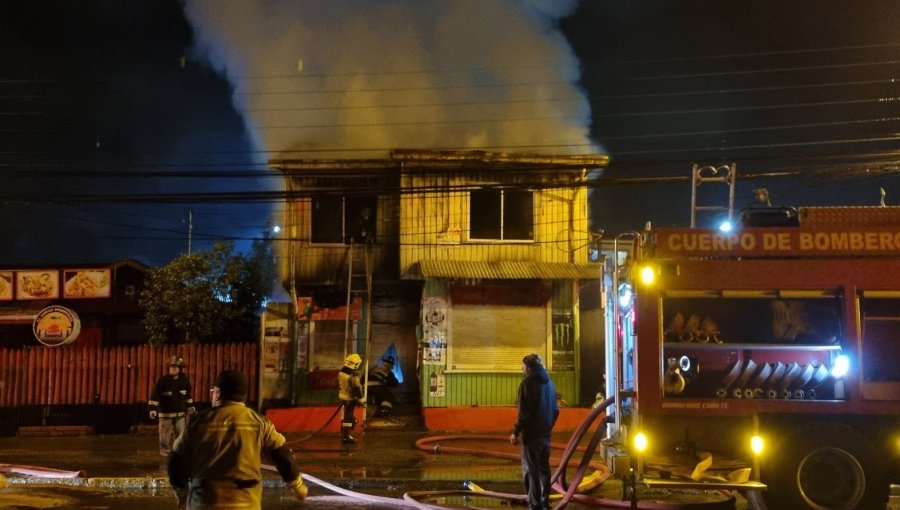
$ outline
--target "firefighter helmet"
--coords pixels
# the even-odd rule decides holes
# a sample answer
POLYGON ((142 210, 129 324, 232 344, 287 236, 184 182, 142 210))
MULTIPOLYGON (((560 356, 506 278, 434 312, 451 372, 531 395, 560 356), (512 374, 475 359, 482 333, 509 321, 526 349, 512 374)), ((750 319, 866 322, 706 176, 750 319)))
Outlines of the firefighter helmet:
POLYGON ((355 370, 361 365, 362 359, 358 354, 354 353, 349 355, 345 359, 345 365, 355 370))
POLYGON ((168 360, 168 366, 174 366, 179 368, 183 368, 184 366, 184 361, 182 357, 176 355, 172 355, 168 360))

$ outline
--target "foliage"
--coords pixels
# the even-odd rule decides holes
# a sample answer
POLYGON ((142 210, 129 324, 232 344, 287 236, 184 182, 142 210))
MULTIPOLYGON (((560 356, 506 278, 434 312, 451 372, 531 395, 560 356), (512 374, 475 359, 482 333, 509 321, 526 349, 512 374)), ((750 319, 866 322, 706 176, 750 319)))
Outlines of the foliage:
POLYGON ((151 270, 139 302, 145 311, 144 326, 150 344, 189 342, 211 343, 253 340, 258 333, 258 312, 271 289, 275 274, 274 260, 270 238, 254 241, 250 254, 233 254, 234 247, 232 242, 218 242, 209 250, 180 256, 164 266, 151 270))

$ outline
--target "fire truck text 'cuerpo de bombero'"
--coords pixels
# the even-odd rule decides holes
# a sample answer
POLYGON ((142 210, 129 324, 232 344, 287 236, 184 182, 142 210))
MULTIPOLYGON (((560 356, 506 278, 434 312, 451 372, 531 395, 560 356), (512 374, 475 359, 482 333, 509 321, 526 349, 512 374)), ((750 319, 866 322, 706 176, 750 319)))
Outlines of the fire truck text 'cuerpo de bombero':
POLYGON ((609 463, 632 466, 647 485, 748 490, 752 500, 766 500, 769 509, 884 509, 890 483, 896 476, 900 435, 900 207, 811 207, 807 208, 762 208, 741 211, 742 226, 729 233, 700 228, 663 228, 619 236, 616 251, 630 253, 616 264, 613 284, 619 298, 614 307, 616 339, 608 346, 608 392, 616 397, 607 452, 609 463))

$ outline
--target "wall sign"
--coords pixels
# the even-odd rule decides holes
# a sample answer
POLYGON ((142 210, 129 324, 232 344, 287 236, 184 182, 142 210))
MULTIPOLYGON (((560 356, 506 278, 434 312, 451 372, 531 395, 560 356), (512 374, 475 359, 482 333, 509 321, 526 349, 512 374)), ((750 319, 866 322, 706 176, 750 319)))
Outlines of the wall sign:
POLYGON ((35 317, 33 324, 33 332, 37 340, 45 346, 54 347, 69 344, 75 341, 80 333, 81 325, 79 316, 73 310, 60 306, 50 306, 40 311, 35 317))

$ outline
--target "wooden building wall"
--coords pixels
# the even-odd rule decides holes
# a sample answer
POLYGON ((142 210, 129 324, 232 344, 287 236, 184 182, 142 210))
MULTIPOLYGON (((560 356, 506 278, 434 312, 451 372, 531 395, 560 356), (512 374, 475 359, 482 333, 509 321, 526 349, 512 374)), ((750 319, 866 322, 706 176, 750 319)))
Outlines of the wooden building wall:
MULTIPOLYGON (((291 202, 286 212, 288 229, 288 234, 280 247, 282 260, 290 260, 289 250, 293 249, 295 276, 299 282, 308 283, 345 285, 348 277, 347 261, 350 254, 350 246, 345 244, 311 243, 311 198, 302 198, 291 202)), ((397 279, 397 232, 398 228, 397 197, 381 196, 378 200, 375 241, 371 247, 373 273, 376 279, 397 279)), ((354 273, 364 273, 364 246, 358 244, 354 250, 354 273)), ((287 273, 283 271, 283 277, 287 279, 287 273)))
POLYGON ((404 176, 404 188, 416 190, 429 190, 402 194, 400 205, 400 271, 401 275, 409 275, 413 265, 420 260, 500 261, 524 261, 587 264, 589 242, 586 191, 582 188, 559 188, 536 190, 534 194, 534 241, 468 241, 469 217, 469 196, 467 191, 430 191, 449 187, 456 187, 469 183, 471 178, 449 178, 442 175, 404 176))

